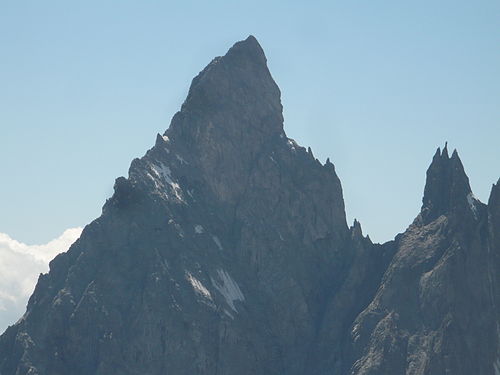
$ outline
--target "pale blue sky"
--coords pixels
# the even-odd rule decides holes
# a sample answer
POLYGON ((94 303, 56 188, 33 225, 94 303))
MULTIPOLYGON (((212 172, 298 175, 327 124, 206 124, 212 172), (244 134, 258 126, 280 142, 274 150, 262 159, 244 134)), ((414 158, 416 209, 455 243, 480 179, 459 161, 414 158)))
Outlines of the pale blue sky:
POLYGON ((254 34, 265 50, 272 73, 282 91, 286 132, 304 146, 311 146, 315 155, 323 161, 330 156, 342 181, 349 221, 356 217, 374 240, 385 241, 406 228, 420 209, 426 169, 436 148, 448 140, 450 148, 458 148, 476 195, 485 202, 491 186, 500 176, 500 1, 492 1, 259 1, 177 1, 0 1, 0 231, 26 243, 45 242, 59 235, 66 228, 84 225, 99 215, 104 200, 111 195, 114 178, 126 174, 130 161, 151 147, 158 132, 162 133, 184 99, 191 80, 214 56, 223 54, 235 42, 254 34))

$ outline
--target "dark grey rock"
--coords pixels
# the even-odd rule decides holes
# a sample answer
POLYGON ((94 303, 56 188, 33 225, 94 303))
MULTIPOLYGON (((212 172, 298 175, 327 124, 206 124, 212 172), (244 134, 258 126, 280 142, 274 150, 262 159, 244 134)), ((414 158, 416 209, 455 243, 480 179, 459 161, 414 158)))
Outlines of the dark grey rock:
POLYGON ((450 159, 445 148, 442 153, 438 150, 428 171, 422 211, 405 233, 397 237, 395 242, 396 252, 383 276, 379 289, 370 304, 356 319, 351 330, 353 363, 350 374, 498 374, 498 350, 500 313, 498 308, 500 300, 498 277, 500 263, 498 261, 499 243, 494 243, 499 226, 492 211, 498 211, 499 204, 495 199, 495 187, 488 207, 474 198, 456 150, 450 159), (493 368, 497 362, 497 373, 493 368))
POLYGON ((23 318, 0 337, 0 375, 56 375, 201 374, 205 375, 254 374, 494 374, 494 362, 500 372, 498 333, 500 221, 500 188, 495 184, 487 206, 474 199, 458 154, 438 150, 428 171, 422 211, 405 233, 384 245, 374 244, 364 236, 359 221, 347 227, 341 185, 330 159, 323 166, 309 149, 302 148, 284 134, 280 93, 267 68, 265 55, 253 36, 234 45, 225 56, 216 58, 193 80, 187 99, 164 135, 158 135, 154 147, 131 164, 128 178, 117 178, 113 195, 104 205, 102 215, 87 226, 72 248, 51 261, 49 274, 41 275, 23 318))

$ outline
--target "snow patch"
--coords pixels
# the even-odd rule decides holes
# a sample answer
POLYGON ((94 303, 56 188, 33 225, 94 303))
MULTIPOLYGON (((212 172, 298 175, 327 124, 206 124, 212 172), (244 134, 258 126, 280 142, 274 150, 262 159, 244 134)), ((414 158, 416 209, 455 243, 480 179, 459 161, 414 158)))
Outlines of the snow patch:
POLYGON ((195 225, 194 229, 195 231, 195 233, 200 234, 204 233, 204 229, 203 226, 199 225, 195 225))
POLYGON ((477 219, 477 214, 476 199, 472 192, 467 195, 467 200, 470 208, 475 218, 477 219))
POLYGON ((295 141, 292 139, 288 139, 287 142, 288 146, 292 149, 291 150, 295 151, 297 145, 295 141))
MULTIPOLYGON (((163 163, 159 163, 159 165, 151 164, 151 169, 156 176, 161 179, 162 183, 170 186, 176 198, 180 201, 184 202, 182 195, 182 190, 177 182, 172 179, 171 171, 169 167, 164 165, 163 163)), ((147 174, 152 177, 149 173, 147 174)), ((156 180, 155 183, 156 185, 156 180)))
POLYGON ((220 250, 224 250, 223 249, 222 245, 218 237, 214 235, 212 235, 212 238, 213 240, 220 250))
POLYGON ((237 301, 244 301, 245 299, 243 294, 240 289, 238 285, 225 270, 217 269, 217 274, 219 281, 215 281, 212 277, 211 279, 212 283, 216 289, 220 292, 225 299, 228 305, 234 312, 238 312, 234 304, 236 300, 237 301))
POLYGON ((195 292, 205 298, 212 300, 212 297, 208 289, 197 279, 189 272, 187 272, 186 275, 187 280, 189 281, 193 288, 195 292))
POLYGON ((169 137, 165 135, 162 135, 163 140, 167 143, 170 141, 169 137))

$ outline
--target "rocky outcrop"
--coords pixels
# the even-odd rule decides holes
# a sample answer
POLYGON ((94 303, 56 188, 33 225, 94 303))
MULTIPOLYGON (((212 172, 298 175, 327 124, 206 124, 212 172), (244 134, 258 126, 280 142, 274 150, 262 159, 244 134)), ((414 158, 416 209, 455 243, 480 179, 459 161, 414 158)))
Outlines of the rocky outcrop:
POLYGON ((498 244, 492 245, 492 233, 497 227, 487 212, 498 204, 491 201, 488 207, 474 198, 457 151, 449 159, 446 146, 441 154, 439 148, 428 170, 422 209, 419 215, 406 231, 395 239, 396 252, 387 269, 373 301, 357 318, 351 332, 353 347, 352 374, 494 374, 493 364, 497 359, 499 314, 498 305, 498 244))
POLYGON ((374 244, 363 235, 359 221, 347 227, 341 185, 330 160, 323 164, 284 133, 280 92, 268 70, 264 53, 252 35, 209 64, 191 83, 188 97, 166 131, 144 157, 132 161, 128 177, 117 178, 113 195, 104 205, 102 215, 87 226, 73 247, 50 262, 50 273, 41 276, 23 317, 0 337, 0 375, 18 375, 237 374, 494 374, 494 365, 500 370, 498 335, 498 295, 500 195, 497 183, 487 206, 474 198, 457 153, 437 152, 428 171, 422 211, 405 233, 385 245, 374 244))

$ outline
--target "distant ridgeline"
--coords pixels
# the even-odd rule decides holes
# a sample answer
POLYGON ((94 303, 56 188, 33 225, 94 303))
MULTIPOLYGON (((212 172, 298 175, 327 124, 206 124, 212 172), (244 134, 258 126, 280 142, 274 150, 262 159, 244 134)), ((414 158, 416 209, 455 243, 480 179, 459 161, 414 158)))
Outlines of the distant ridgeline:
POLYGON ((193 80, 187 98, 164 135, 158 135, 155 145, 142 158, 132 161, 128 178, 117 178, 113 195, 104 205, 102 215, 87 226, 72 248, 51 261, 49 274, 41 275, 23 318, 0 337, 0 375, 256 375, 342 375, 409 374, 500 375, 500 293, 500 184, 494 185, 487 205, 474 198, 458 154, 438 149, 427 172, 422 209, 407 231, 381 246, 363 235, 359 222, 347 226, 341 185, 332 162, 322 163, 284 134, 280 92, 267 67, 266 58, 256 39, 251 36, 233 46, 224 57, 217 57, 193 80))

